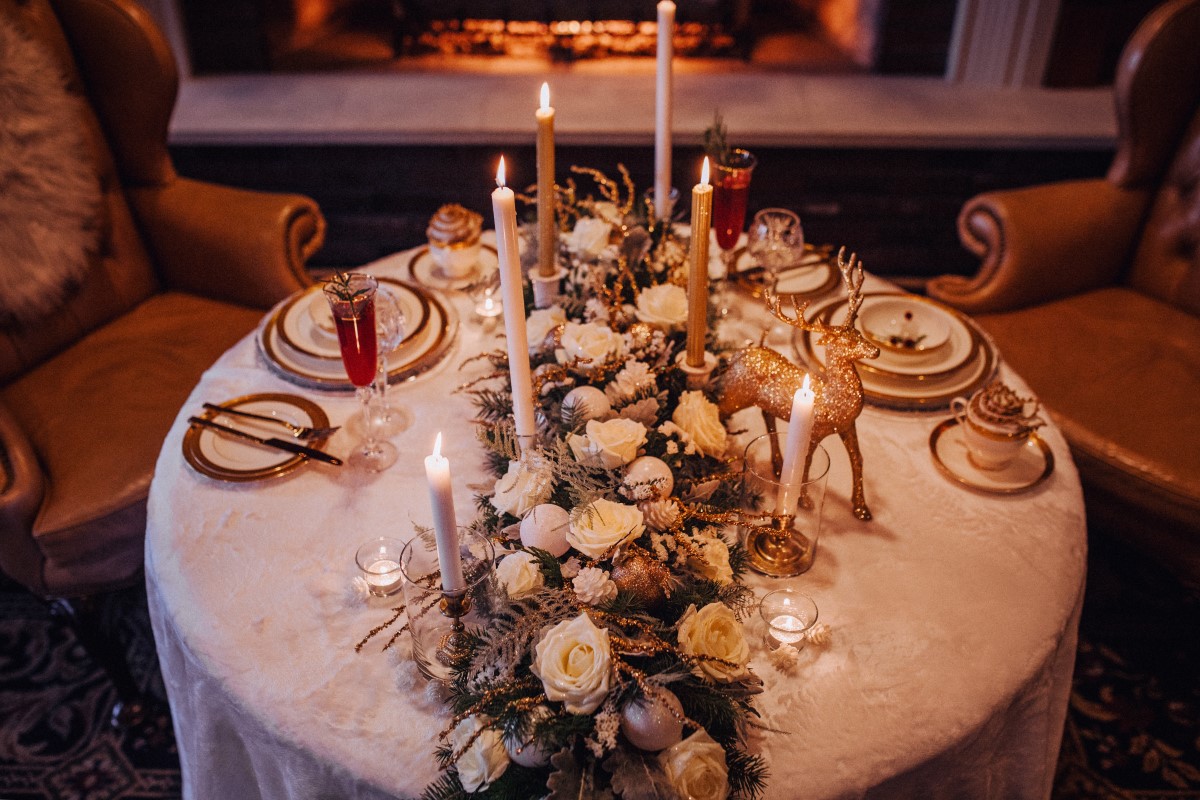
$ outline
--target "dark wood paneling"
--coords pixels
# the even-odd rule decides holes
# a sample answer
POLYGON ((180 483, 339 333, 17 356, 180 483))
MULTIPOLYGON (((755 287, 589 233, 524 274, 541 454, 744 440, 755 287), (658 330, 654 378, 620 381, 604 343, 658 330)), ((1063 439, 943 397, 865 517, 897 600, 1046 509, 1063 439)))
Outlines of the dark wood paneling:
MULTIPOLYGON (((758 164, 751 189, 750 212, 773 205, 791 208, 802 216, 808 241, 844 245, 858 252, 868 269, 889 277, 925 277, 945 273, 970 274, 977 262, 958 244, 955 221, 963 202, 979 192, 1063 179, 1101 176, 1112 157, 1106 152, 757 148, 758 164)), ((258 189, 306 193, 319 202, 329 222, 327 245, 313 260, 314 267, 353 266, 423 242, 428 217, 443 203, 456 202, 479 211, 491 225, 490 194, 500 149, 489 147, 298 146, 294 147, 176 147, 173 151, 180 174, 258 189)), ((626 165, 640 189, 652 184, 653 148, 560 147, 557 152, 560 182, 566 178, 568 164, 588 165, 616 177, 618 162, 626 165)), ((531 147, 504 149, 511 186, 524 187, 534 183, 535 156, 531 147)), ((675 182, 685 194, 695 181, 702 155, 699 149, 676 148, 675 182)))

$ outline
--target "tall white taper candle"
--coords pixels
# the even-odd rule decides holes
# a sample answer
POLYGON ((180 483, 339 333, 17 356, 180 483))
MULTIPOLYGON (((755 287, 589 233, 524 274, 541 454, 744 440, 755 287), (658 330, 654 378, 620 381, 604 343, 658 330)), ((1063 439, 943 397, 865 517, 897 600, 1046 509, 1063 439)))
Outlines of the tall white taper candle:
POLYGON ((518 438, 533 437, 536 433, 526 328, 526 320, 519 252, 514 192, 505 185, 504 161, 501 157, 496 177, 497 187, 492 194, 492 198, 508 354, 512 388, 514 421, 518 438))
POLYGON ((656 94, 655 143, 655 181, 654 186, 655 216, 660 219, 668 218, 671 212, 670 201, 672 162, 671 146, 673 74, 673 39, 676 5, 670 0, 662 0, 657 5, 656 94))
POLYGON ((794 394, 775 509, 776 515, 794 514, 798 502, 803 478, 803 472, 808 453, 813 425, 814 393, 811 388, 809 375, 805 374, 801 387, 794 394))
POLYGON ((466 586, 462 570, 458 539, 456 518, 453 501, 449 462, 441 453, 442 434, 438 432, 432 453, 425 458, 425 469, 434 521, 434 529, 443 589, 447 593, 461 592, 466 586))

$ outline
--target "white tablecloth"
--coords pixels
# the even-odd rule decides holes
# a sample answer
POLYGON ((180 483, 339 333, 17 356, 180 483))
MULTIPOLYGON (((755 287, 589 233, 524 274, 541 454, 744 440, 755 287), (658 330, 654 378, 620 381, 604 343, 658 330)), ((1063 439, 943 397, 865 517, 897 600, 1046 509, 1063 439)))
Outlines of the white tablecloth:
MULTIPOLYGON (((336 425, 358 410, 352 396, 305 391, 269 373, 249 336, 223 356, 202 378, 163 444, 150 494, 145 573, 156 640, 174 717, 187 799, 212 800, 415 797, 435 777, 434 738, 448 720, 446 711, 407 663, 374 641, 357 654, 353 645, 390 614, 386 600, 364 605, 349 593, 357 544, 372 536, 412 537, 415 524, 431 524, 422 460, 439 430, 456 480, 455 504, 461 521, 473 517, 475 490, 486 484, 482 449, 474 440, 471 400, 451 392, 485 367, 462 362, 482 349, 502 346, 502 327, 485 332, 471 320, 465 297, 456 297, 463 333, 451 356, 433 372, 392 389, 392 399, 412 409, 417 423, 394 440, 402 453, 398 465, 367 479, 349 470, 309 464, 283 479, 251 484, 218 483, 192 471, 181 454, 186 418, 206 400, 219 401, 255 391, 294 392, 317 400, 336 425)), ((827 649, 807 648, 794 675, 778 673, 759 648, 753 666, 767 686, 755 703, 771 732, 760 742, 771 771, 768 798, 1036 798, 1049 796, 1069 691, 1085 573, 1085 522, 1077 473, 1058 430, 1042 430, 1057 459, 1054 475, 1029 493, 1007 496, 980 494, 951 482, 936 470, 928 446, 929 432, 946 414, 906 414, 867 408, 858 422, 872 522, 858 522, 849 511, 849 467, 840 442, 826 440, 833 459, 824 527, 814 568, 793 582, 813 595, 834 637, 827 649)), ((397 254, 369 267, 378 274, 402 276, 404 257, 397 254)), ((345 455, 355 438, 344 431, 327 448, 345 455)), ((776 331, 778 349, 789 354, 785 332, 776 331)), ((755 577, 759 588, 778 583, 755 577)))

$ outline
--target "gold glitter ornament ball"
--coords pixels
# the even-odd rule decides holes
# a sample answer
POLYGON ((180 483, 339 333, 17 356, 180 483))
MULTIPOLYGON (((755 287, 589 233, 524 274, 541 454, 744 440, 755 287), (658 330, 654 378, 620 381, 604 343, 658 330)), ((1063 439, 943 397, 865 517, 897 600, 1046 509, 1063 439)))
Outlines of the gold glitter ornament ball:
POLYGON ((652 607, 666 600, 670 574, 666 565, 654 558, 648 551, 636 546, 630 545, 625 547, 611 570, 611 578, 620 590, 627 592, 648 607, 652 607))

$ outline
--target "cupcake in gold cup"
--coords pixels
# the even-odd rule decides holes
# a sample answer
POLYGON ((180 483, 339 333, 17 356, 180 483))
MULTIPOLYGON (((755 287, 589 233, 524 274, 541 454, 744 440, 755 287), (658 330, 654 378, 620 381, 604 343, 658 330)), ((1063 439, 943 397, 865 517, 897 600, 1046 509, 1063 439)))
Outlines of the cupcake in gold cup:
POLYGON ((1046 423, 1037 415, 1040 405, 1034 398, 1022 398, 1001 381, 994 381, 974 394, 971 398, 957 397, 952 400, 951 408, 962 429, 969 461, 977 468, 988 471, 999 471, 1009 466, 1017 457, 1033 432, 1046 423))
POLYGON ((430 220, 427 230, 430 257, 441 276, 448 279, 458 279, 466 277, 474 271, 478 262, 483 219, 481 215, 458 204, 447 204, 438 209, 430 220))

